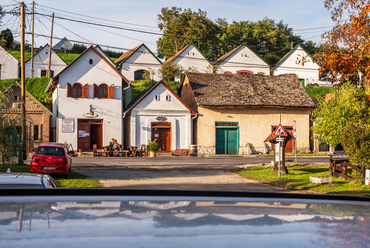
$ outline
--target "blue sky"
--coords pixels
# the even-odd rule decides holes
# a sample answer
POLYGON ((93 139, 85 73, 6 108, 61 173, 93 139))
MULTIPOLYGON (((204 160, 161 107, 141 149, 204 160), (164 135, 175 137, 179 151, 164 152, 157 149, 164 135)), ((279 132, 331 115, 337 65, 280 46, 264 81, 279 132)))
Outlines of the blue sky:
MULTIPOLYGON (((37 0, 36 12, 47 14, 54 12, 56 16, 62 16, 74 19, 81 19, 92 22, 98 21, 107 24, 159 33, 157 17, 163 7, 173 7, 190 8, 194 11, 200 9, 207 12, 207 17, 213 20, 224 17, 228 22, 245 20, 257 21, 267 17, 278 21, 282 20, 286 24, 293 29, 295 34, 299 35, 304 39, 310 39, 317 43, 322 43, 320 36, 323 32, 330 30, 333 24, 330 18, 330 12, 324 8, 323 0, 248 0, 231 0, 227 1, 215 0, 189 0, 185 1, 171 0, 142 0, 138 1, 118 0, 37 0), (114 22, 100 20, 96 18, 108 19, 114 22), (90 18, 85 16, 95 17, 90 18)), ((94 27, 84 24, 55 19, 54 36, 62 38, 66 37, 71 40, 91 42, 100 45, 120 48, 125 49, 130 49, 144 42, 156 54, 156 41, 159 37, 158 35, 144 34, 135 32, 98 27, 94 27)), ((39 16, 35 23, 35 33, 49 36, 51 23, 49 18, 39 16)), ((19 18, 7 14, 2 22, 0 30, 10 28, 15 32, 19 32, 19 18)), ((49 38, 38 36, 35 40, 36 46, 42 46, 49 42, 49 38)), ((3 0, 1 4, 5 10, 10 10, 15 6, 6 6, 18 3, 11 0, 3 0)), ((26 5, 31 8, 32 1, 25 1, 26 5)), ((30 24, 26 29, 30 31, 30 24)), ((30 35, 26 39, 30 42, 30 35)), ((54 40, 53 44, 59 41, 54 40)))

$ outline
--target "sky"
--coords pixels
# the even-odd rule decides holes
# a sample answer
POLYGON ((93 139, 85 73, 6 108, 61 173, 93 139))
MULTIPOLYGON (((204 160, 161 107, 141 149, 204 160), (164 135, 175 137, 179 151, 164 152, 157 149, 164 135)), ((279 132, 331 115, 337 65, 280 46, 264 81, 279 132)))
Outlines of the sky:
MULTIPOLYGON (((217 0, 156 0, 143 0, 137 1, 129 0, 36 0, 35 12, 50 15, 54 13, 56 17, 61 17, 81 20, 93 23, 97 22, 108 25, 118 26, 124 29, 114 29, 106 27, 99 27, 55 18, 54 27, 54 33, 53 46, 57 43, 59 38, 67 37, 70 41, 80 41, 100 45, 104 49, 108 48, 112 50, 124 52, 141 44, 145 43, 152 52, 156 53, 156 43, 161 33, 157 26, 158 24, 157 15, 161 13, 161 7, 179 7, 183 9, 191 8, 194 12, 200 9, 207 12, 207 17, 213 21, 219 18, 224 18, 229 24, 233 21, 257 21, 267 17, 277 22, 281 20, 293 30, 294 34, 299 35, 306 40, 312 40, 317 43, 322 43, 321 34, 331 29, 334 24, 331 20, 330 11, 326 10, 322 0, 231 0, 227 1, 217 0), (125 29, 141 30, 147 33, 129 31, 125 29)), ((50 42, 51 17, 37 15, 35 22, 35 34, 46 36, 35 36, 35 47, 43 46, 50 42)), ((0 30, 8 28, 12 30, 16 40, 20 40, 19 34, 20 18, 7 13, 0 25, 0 30)), ((11 0, 3 0, 0 4, 4 10, 9 11, 19 6, 19 1, 11 0)), ((27 15, 27 32, 31 32, 31 16, 27 15)), ((27 7, 31 10, 32 1, 24 1, 27 7)), ((30 43, 32 38, 28 34, 25 39, 30 43)))

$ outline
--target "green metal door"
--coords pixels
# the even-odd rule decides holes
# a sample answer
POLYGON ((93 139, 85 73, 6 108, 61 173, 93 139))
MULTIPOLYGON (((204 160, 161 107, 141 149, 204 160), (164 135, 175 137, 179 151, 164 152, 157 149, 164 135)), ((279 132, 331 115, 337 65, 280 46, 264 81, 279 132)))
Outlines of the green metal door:
POLYGON ((238 128, 237 126, 233 127, 219 126, 218 127, 216 123, 216 154, 238 154, 238 148, 239 144, 238 135, 238 128))

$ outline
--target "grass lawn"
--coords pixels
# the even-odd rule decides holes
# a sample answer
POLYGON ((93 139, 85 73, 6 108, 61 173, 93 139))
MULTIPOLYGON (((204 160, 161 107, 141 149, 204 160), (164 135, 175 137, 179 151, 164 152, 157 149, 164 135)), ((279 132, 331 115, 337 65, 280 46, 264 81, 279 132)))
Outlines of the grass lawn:
POLYGON ((288 167, 287 166, 289 174, 285 175, 282 174, 279 180, 277 172, 272 171, 272 167, 255 167, 244 169, 237 171, 238 174, 246 178, 273 185, 292 190, 299 191, 303 193, 320 194, 327 194, 332 193, 336 194, 361 193, 370 193, 370 186, 362 185, 360 181, 348 182, 344 179, 333 177, 333 182, 326 184, 314 184, 309 182, 309 176, 324 177, 329 177, 329 171, 328 166, 305 166, 297 165, 288 167))
MULTIPOLYGON (((72 170, 69 179, 65 179, 57 176, 52 175, 58 184, 60 188, 100 188, 102 187, 100 183, 96 180, 90 179, 86 176, 72 170)), ((29 165, 6 164, 0 164, 0 172, 6 172, 7 168, 10 168, 11 172, 30 172, 30 168, 29 165)))

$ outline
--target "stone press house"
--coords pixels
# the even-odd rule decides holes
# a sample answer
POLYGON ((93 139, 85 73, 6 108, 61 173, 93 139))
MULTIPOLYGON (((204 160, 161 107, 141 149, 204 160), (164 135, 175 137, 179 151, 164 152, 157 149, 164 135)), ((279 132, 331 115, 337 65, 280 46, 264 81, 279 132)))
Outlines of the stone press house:
MULTIPOLYGON (((292 130, 293 121, 296 120, 297 138, 297 151, 307 153, 310 149, 310 138, 309 133, 310 121, 309 110, 315 106, 295 75, 287 75, 275 76, 248 74, 217 74, 185 73, 181 87, 181 99, 199 115, 193 122, 193 143, 198 145, 198 156, 205 156, 219 154, 237 154, 244 155, 262 152, 273 149, 264 140, 275 130, 279 123, 279 115, 281 114, 282 125, 288 130, 292 130)), ((287 152, 294 152, 294 142, 287 143, 287 152)))

